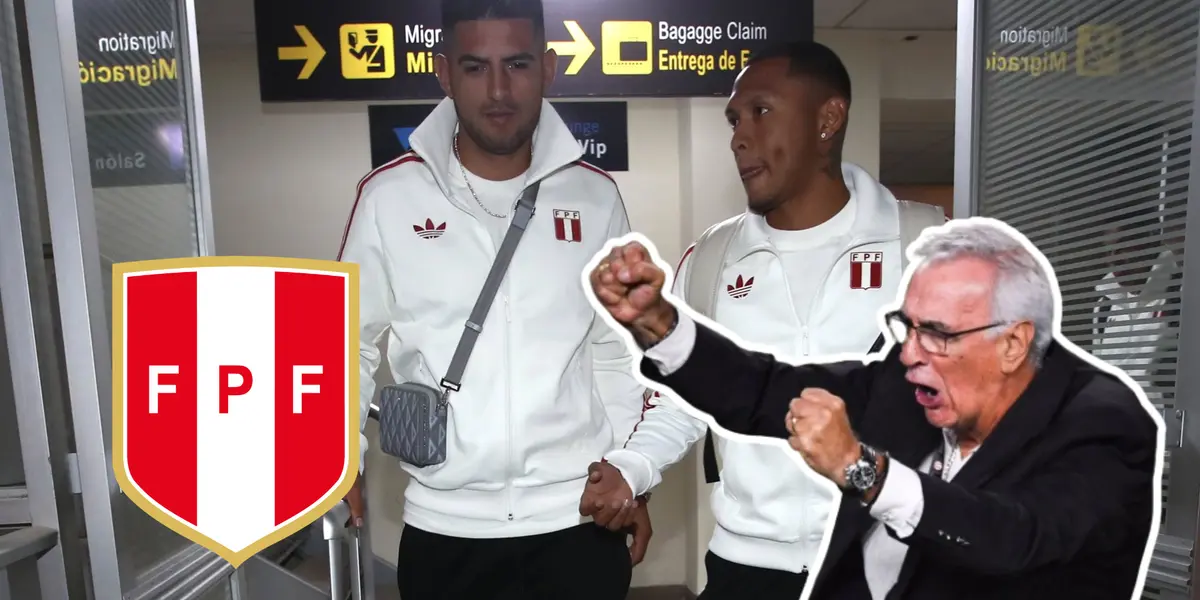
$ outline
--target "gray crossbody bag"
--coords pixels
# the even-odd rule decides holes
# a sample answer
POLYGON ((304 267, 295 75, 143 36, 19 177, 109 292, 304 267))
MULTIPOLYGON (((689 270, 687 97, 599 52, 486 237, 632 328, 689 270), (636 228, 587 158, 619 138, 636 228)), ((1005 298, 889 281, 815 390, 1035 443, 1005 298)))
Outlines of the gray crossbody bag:
POLYGON ((381 451, 417 468, 440 464, 447 459, 447 436, 449 395, 460 390, 467 362, 520 240, 534 213, 540 182, 535 182, 524 191, 517 204, 512 221, 469 318, 445 376, 440 382, 441 390, 421 383, 411 382, 384 386, 379 395, 379 437, 381 451))

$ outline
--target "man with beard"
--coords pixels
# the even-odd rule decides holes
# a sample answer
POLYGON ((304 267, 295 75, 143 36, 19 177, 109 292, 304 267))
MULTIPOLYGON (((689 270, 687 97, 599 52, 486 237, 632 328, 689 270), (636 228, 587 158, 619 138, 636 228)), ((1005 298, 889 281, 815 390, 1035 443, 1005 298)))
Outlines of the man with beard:
MULTIPOLYGON (((625 207, 613 179, 582 160, 580 145, 543 95, 556 73, 556 55, 547 49, 541 0, 445 0, 442 6, 445 52, 436 57, 436 74, 447 96, 411 136, 412 151, 372 171, 361 181, 339 258, 360 265, 360 378, 362 415, 375 394, 374 375, 383 359, 377 343, 387 340, 387 365, 397 382, 414 382, 450 390, 445 460, 426 467, 400 462, 411 478, 405 492, 404 529, 398 552, 398 585, 404 600, 567 598, 617 600, 626 596, 633 566, 644 554, 650 531, 644 499, 633 506, 635 539, 630 549, 626 533, 596 526, 577 512, 589 463, 627 438, 643 406, 645 390, 631 374, 631 358, 621 338, 591 309, 579 277, 587 262, 609 239, 629 231, 625 207), (469 323, 472 309, 498 256, 513 219, 528 216, 528 189, 537 204, 495 294, 486 323, 469 323), (481 330, 461 381, 447 383, 464 327, 481 330)), ((362 523, 361 486, 357 483, 347 498, 355 522, 362 523)))

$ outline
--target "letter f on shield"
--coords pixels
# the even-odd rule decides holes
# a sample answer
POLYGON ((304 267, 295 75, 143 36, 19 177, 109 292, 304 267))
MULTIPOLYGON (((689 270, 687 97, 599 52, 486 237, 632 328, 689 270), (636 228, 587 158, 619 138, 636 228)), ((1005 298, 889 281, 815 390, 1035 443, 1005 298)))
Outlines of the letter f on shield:
POLYGON ((138 506, 160 523, 238 566, 258 552, 314 522, 343 498, 357 475, 359 459, 358 326, 358 266, 341 262, 249 257, 202 257, 117 264, 113 268, 113 467, 121 490, 138 506))

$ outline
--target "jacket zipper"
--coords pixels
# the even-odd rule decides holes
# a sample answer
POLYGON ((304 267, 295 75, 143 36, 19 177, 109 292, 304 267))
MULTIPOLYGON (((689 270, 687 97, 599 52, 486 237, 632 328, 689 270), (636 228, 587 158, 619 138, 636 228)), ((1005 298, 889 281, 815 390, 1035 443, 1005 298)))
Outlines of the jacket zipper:
MULTIPOLYGON (((854 239, 843 248, 826 270, 820 284, 816 289, 806 315, 802 319, 793 302, 789 302, 795 318, 801 329, 801 350, 802 356, 808 357, 811 351, 808 325, 826 286, 827 282, 838 262, 847 254, 862 246, 879 243, 895 241, 890 239, 867 239, 854 239)), ((793 297, 787 275, 786 268, 782 263, 782 257, 773 247, 767 250, 780 262, 780 266, 784 271, 784 284, 789 300, 793 297)))
POLYGON ((807 324, 800 316, 792 299, 794 298, 789 280, 788 280, 786 267, 783 263, 782 257, 780 253, 772 247, 768 249, 778 262, 783 272, 783 280, 785 290, 794 318, 801 329, 802 346, 801 351, 803 356, 808 356, 809 351, 808 344, 808 337, 807 324))
MULTIPOLYGON (((890 239, 852 239, 837 256, 833 262, 826 271, 824 276, 813 297, 813 301, 809 304, 809 308, 804 331, 805 343, 805 351, 804 353, 807 357, 808 349, 807 322, 811 321, 812 314, 817 307, 818 300, 821 298, 825 287, 836 265, 848 254, 860 247, 871 244, 884 243, 891 241, 890 239)), ((901 252, 906 251, 902 247, 901 252)), ((870 317, 874 318, 874 314, 870 317)))
MULTIPOLYGON (((504 305, 505 326, 503 333, 505 340, 504 372, 505 436, 505 502, 506 518, 509 522, 514 520, 514 511, 512 495, 512 424, 510 395, 511 371, 511 314, 508 297, 508 283, 506 278, 501 284, 501 293, 504 305)), ((493 262, 498 255, 500 247, 474 211, 458 207, 473 218, 478 225, 483 228, 483 232, 492 249, 491 259, 493 262)))
POLYGON ((511 339, 512 319, 508 294, 504 295, 504 307, 506 323, 505 332, 505 371, 504 375, 505 385, 506 440, 506 479, 505 484, 507 517, 508 522, 514 520, 512 465, 513 460, 512 441, 511 378, 511 339))

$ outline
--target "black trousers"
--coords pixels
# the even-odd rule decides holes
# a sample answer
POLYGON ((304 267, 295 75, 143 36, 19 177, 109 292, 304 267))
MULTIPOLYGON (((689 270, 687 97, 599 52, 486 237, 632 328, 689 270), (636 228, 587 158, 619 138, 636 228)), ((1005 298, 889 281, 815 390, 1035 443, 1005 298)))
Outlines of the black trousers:
POLYGON ((705 563, 707 575, 707 585, 696 600, 796 600, 800 597, 807 579, 807 572, 795 573, 749 566, 733 563, 710 552, 705 555, 705 563))
POLYGON ((632 566, 625 533, 613 532, 592 523, 586 523, 557 532, 526 537, 493 539, 472 539, 443 536, 405 525, 399 547, 397 572, 399 591, 403 600, 626 600, 631 580, 632 566))

